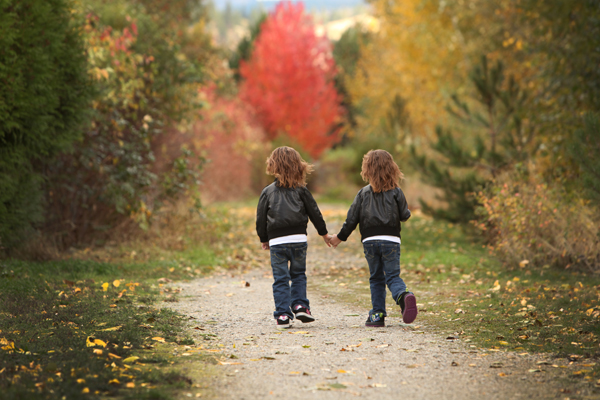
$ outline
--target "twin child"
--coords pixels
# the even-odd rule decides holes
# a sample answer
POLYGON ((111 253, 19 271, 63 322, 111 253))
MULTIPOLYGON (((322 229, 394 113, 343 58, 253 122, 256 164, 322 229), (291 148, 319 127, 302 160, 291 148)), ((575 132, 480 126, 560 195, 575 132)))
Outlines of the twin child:
POLYGON ((275 181, 262 190, 257 209, 256 229, 264 250, 270 250, 271 264, 274 278, 273 293, 276 308, 274 314, 279 329, 289 328, 294 317, 305 323, 314 321, 306 291, 306 272, 307 230, 308 218, 312 222, 318 233, 329 247, 336 247, 348 238, 358 225, 370 273, 371 309, 365 325, 372 327, 383 327, 387 316, 385 302, 387 285, 394 299, 401 309, 403 322, 412 323, 417 315, 416 297, 407 288, 400 275, 400 237, 401 223, 409 219, 411 215, 404 194, 397 184, 404 176, 390 154, 383 150, 371 150, 363 158, 361 176, 368 184, 359 191, 348 212, 346 220, 338 234, 332 236, 328 234, 325 222, 314 198, 306 187, 306 175, 313 171, 313 166, 304 161, 295 149, 286 146, 275 149, 267 160, 267 173, 275 177, 275 181))

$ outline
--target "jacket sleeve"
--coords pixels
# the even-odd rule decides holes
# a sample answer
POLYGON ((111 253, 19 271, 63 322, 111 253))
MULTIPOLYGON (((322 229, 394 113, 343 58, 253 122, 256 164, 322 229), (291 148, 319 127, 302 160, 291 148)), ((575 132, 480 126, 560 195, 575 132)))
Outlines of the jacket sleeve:
POLYGON ((302 187, 300 191, 301 197, 306 209, 308 217, 315 227, 319 235, 323 236, 328 233, 325 222, 316 202, 314 198, 310 192, 306 187, 302 187))
POLYGON ((268 198, 268 197, 264 190, 260 196, 257 208, 256 219, 256 230, 262 244, 268 242, 267 225, 268 198))
POLYGON ((407 221, 411 216, 411 213, 409 209, 408 210, 408 205, 404 194, 401 189, 397 188, 396 202, 397 202, 400 219, 401 222, 407 221))
POLYGON ((356 228, 359 222, 360 218, 360 214, 362 203, 362 197, 361 195, 362 191, 359 191, 352 204, 347 214, 346 220, 337 236, 340 240, 345 241, 356 228))

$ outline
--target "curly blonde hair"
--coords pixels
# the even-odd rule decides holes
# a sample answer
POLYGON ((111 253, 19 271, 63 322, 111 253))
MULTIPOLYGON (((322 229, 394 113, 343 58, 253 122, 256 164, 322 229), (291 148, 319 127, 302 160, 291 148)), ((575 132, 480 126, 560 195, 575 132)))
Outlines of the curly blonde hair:
POLYGON ((278 180, 280 186, 288 188, 294 188, 302 186, 306 186, 306 176, 314 170, 313 165, 307 163, 295 149, 286 146, 282 146, 274 150, 266 161, 266 173, 275 176, 278 180))
POLYGON ((404 177, 398 166, 394 161, 392 155, 388 152, 384 150, 370 150, 363 158, 362 164, 361 177, 370 184, 374 192, 378 193, 390 190, 399 187, 399 183, 404 177))

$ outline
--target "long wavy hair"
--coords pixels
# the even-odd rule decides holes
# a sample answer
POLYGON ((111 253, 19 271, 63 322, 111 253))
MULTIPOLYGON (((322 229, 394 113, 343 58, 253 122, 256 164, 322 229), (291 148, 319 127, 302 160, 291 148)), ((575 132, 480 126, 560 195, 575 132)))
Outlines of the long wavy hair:
POLYGON ((399 182, 403 180, 404 176, 390 153, 384 150, 370 150, 363 158, 362 164, 361 177, 370 184, 374 192, 378 193, 387 191, 399 187, 399 182))
POLYGON ((279 186, 291 188, 306 186, 306 176, 314 170, 313 165, 306 162, 296 150, 290 147, 282 146, 274 150, 266 161, 266 173, 275 176, 279 182, 279 186))

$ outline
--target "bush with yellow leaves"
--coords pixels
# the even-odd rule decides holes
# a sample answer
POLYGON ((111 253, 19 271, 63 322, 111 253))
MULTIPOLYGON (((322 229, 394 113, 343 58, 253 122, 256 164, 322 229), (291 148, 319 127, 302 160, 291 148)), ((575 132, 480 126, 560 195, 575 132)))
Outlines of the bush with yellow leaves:
POLYGON ((588 202, 573 193, 569 193, 559 184, 548 184, 535 174, 525 177, 512 173, 497 177, 487 189, 477 193, 477 199, 481 205, 477 212, 479 219, 475 224, 488 239, 490 247, 506 264, 524 267, 528 264, 536 266, 551 265, 563 268, 575 267, 593 272, 600 272, 600 218, 588 202))

